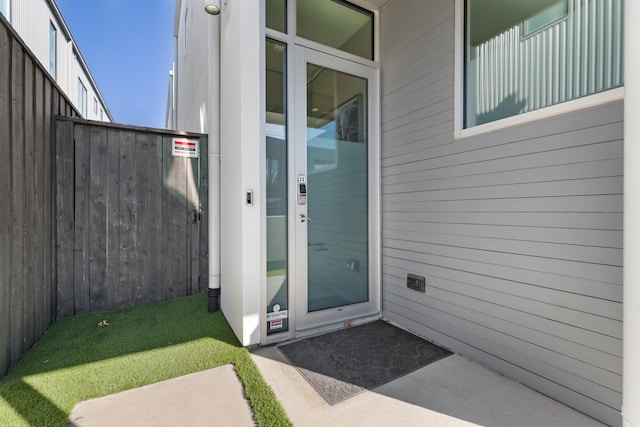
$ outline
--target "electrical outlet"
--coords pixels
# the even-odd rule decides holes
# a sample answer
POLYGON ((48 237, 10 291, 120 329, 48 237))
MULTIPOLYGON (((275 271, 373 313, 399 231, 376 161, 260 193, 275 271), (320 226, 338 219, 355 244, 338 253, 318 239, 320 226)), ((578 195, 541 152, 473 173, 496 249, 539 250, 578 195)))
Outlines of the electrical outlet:
POLYGON ((407 288, 420 292, 425 293, 426 291, 426 282, 424 276, 420 276, 413 274, 407 274, 407 288))

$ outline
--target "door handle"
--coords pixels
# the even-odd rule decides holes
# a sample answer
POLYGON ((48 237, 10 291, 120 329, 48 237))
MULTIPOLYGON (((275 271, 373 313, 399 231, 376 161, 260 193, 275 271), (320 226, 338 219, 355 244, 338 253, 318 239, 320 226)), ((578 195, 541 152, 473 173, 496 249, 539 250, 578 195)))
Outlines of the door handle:
POLYGON ((202 208, 192 209, 192 217, 193 223, 197 223, 201 221, 202 217, 202 208))
POLYGON ((313 219, 309 217, 304 214, 300 214, 298 217, 299 222, 303 222, 301 223, 308 221, 312 221, 313 219))

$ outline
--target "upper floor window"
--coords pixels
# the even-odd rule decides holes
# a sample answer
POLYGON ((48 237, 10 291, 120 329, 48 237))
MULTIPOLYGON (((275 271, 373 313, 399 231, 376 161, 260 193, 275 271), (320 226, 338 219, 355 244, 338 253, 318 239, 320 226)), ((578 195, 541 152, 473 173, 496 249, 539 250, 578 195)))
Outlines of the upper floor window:
POLYGON ((10 20, 9 11, 9 0, 0 0, 0 13, 5 16, 6 20, 10 20))
POLYGON ((93 101, 93 110, 96 115, 98 112, 98 103, 96 98, 94 96, 93 101))
POLYGON ((87 118, 87 90, 79 77, 78 82, 78 107, 79 111, 83 118, 87 118))
POLYGON ((618 87, 623 86, 623 0, 465 0, 464 129, 546 107, 618 87))
POLYGON ((56 70, 57 48, 57 31, 55 26, 50 21, 49 36, 49 70, 50 74, 55 81, 56 78, 56 70))

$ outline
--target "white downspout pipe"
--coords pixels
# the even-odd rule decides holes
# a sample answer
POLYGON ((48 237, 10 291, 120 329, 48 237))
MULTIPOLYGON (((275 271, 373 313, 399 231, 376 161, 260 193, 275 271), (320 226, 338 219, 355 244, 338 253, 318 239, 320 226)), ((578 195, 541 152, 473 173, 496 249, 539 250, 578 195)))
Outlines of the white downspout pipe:
POLYGON ((640 427, 640 166, 640 81, 640 27, 637 23, 640 19, 640 1, 629 0, 624 2, 625 6, 624 63, 625 88, 624 109, 624 177, 623 268, 623 393, 622 418, 624 427, 640 427))
MULTIPOLYGON (((209 107, 208 174, 208 197, 209 211, 208 215, 209 233, 209 275, 208 292, 209 300, 208 311, 213 312, 218 311, 220 307, 220 284, 221 280, 220 241, 220 113, 220 18, 216 16, 210 16, 208 44, 209 48, 208 81, 209 92, 208 96, 209 107)), ((219 1, 211 0, 205 0, 203 7, 207 6, 206 13, 211 13, 211 6, 217 7, 218 14, 221 6, 219 1)))

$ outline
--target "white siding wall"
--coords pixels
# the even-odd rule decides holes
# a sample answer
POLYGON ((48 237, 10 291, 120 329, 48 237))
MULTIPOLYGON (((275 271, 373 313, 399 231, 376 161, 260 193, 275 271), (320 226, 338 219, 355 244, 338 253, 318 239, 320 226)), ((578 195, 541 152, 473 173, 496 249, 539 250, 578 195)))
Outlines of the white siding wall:
POLYGON ((619 102, 478 136, 454 140, 454 2, 433 0, 390 0, 381 13, 382 73, 382 208, 383 316, 421 335, 487 365, 573 407, 613 425, 620 425, 622 332, 622 210, 623 107, 619 102), (425 295, 406 288, 406 273, 426 275, 427 287, 425 295))
MULTIPOLYGON (((56 63, 56 81, 60 86, 67 96, 69 96, 75 104, 76 98, 71 97, 71 90, 77 90, 77 83, 73 84, 71 81, 73 55, 72 53, 73 49, 72 45, 61 30, 61 27, 56 20, 52 20, 57 29, 56 46, 57 44, 56 63)), ((43 62, 48 70, 49 59, 48 58, 48 43, 47 45, 47 51, 46 62, 43 62)), ((47 41, 49 36, 47 35, 47 41)))
POLYGON ((96 95, 97 91, 87 73, 74 53, 73 42, 65 36, 64 24, 58 20, 45 0, 11 0, 11 23, 25 43, 41 63, 45 70, 49 72, 49 37, 50 21, 57 28, 56 82, 77 108, 78 104, 78 77, 81 77, 88 93, 87 99, 88 105, 86 118, 93 120, 100 120, 100 109, 104 110, 103 121, 110 121, 106 106, 102 102, 96 95), (98 100, 99 105, 97 114, 93 112, 93 100, 95 96, 98 100))
MULTIPOLYGON (((49 58, 49 22, 53 21, 58 29, 61 27, 53 20, 52 15, 45 1, 41 0, 21 0, 17 1, 13 0, 11 3, 11 24, 16 30, 41 63, 46 66, 45 69, 48 70, 49 58)), ((58 37, 66 42, 64 35, 59 30, 58 37)))
POLYGON ((202 2, 190 0, 181 0, 178 36, 176 45, 177 49, 175 58, 177 93, 176 99, 177 117, 176 128, 181 130, 204 133, 208 133, 208 125, 207 120, 209 105, 208 97, 209 91, 209 38, 211 21, 220 18, 209 15, 205 12, 202 2), (187 24, 189 33, 185 48, 185 21, 187 24))

